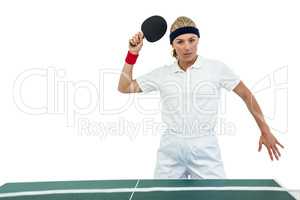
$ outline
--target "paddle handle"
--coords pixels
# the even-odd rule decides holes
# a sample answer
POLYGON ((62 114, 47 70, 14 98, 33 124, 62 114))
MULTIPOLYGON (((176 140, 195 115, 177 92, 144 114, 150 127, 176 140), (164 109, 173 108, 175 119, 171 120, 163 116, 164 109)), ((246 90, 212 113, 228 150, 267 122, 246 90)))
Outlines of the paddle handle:
MULTIPOLYGON (((131 41, 130 39, 129 41, 129 45, 132 47, 136 47, 138 45, 134 45, 131 41)), ((142 36, 142 41, 144 38, 144 33, 142 36)))

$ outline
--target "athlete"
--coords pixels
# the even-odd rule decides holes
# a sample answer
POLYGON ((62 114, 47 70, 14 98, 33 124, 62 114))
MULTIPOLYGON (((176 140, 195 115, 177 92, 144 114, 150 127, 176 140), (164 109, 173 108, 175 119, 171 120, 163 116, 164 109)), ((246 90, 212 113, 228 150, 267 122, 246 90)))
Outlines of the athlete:
POLYGON ((185 16, 181 16, 176 19, 172 25, 170 31, 170 43, 173 49, 173 55, 176 61, 172 64, 160 67, 135 79, 132 79, 132 71, 143 45, 143 32, 137 32, 129 41, 129 49, 119 81, 118 90, 123 93, 135 93, 156 91, 160 91, 162 120, 166 127, 161 137, 160 144, 157 154, 157 159, 154 178, 163 179, 193 178, 198 179, 219 178, 224 179, 226 177, 220 151, 215 129, 218 115, 218 105, 220 101, 220 92, 223 87, 228 91, 234 91, 245 103, 248 109, 254 118, 261 132, 259 139, 259 145, 258 149, 260 152, 264 144, 272 161, 274 157, 278 160, 281 155, 278 147, 284 148, 272 133, 254 96, 238 76, 225 64, 217 60, 205 58, 197 54, 197 49, 200 36, 199 30, 193 20, 185 16))

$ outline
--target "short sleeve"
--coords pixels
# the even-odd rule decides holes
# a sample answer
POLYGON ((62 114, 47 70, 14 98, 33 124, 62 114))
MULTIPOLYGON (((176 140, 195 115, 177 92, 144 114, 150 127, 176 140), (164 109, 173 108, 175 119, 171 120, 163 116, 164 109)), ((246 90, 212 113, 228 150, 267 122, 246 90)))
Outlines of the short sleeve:
POLYGON ((221 87, 226 89, 227 91, 231 91, 238 85, 240 81, 240 77, 236 74, 235 73, 233 70, 223 63, 221 63, 220 66, 221 67, 220 72, 220 77, 219 82, 221 87))
POLYGON ((150 72, 136 78, 136 80, 139 86, 144 93, 152 92, 153 91, 157 91, 159 90, 159 86, 161 78, 162 72, 161 68, 157 68, 150 72))

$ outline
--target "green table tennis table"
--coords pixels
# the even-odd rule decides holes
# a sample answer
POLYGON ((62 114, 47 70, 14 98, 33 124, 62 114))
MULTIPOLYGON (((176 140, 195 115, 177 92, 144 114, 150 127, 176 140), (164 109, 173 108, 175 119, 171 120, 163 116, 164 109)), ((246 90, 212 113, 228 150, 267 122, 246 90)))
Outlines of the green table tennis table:
POLYGON ((211 200, 292 200, 296 199, 285 189, 280 186, 276 181, 269 179, 246 179, 204 179, 200 180, 190 179, 183 180, 177 179, 166 179, 162 180, 156 179, 145 179, 143 180, 110 180, 88 181, 69 181, 47 182, 35 182, 7 183, 0 187, 0 200, 76 200, 151 200, 201 200, 199 199, 211 200))

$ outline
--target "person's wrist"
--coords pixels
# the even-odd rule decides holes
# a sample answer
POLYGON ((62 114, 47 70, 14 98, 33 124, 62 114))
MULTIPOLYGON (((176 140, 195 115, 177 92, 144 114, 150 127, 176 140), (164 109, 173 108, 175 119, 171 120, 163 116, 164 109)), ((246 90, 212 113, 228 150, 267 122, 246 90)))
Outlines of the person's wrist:
POLYGON ((127 53, 127 55, 125 61, 127 64, 134 65, 135 64, 138 57, 138 52, 133 52, 129 50, 127 53))
POLYGON ((130 53, 134 55, 138 55, 140 53, 136 51, 129 50, 130 53))
POLYGON ((270 130, 268 126, 263 126, 261 129, 261 135, 265 135, 271 132, 270 131, 270 130))

